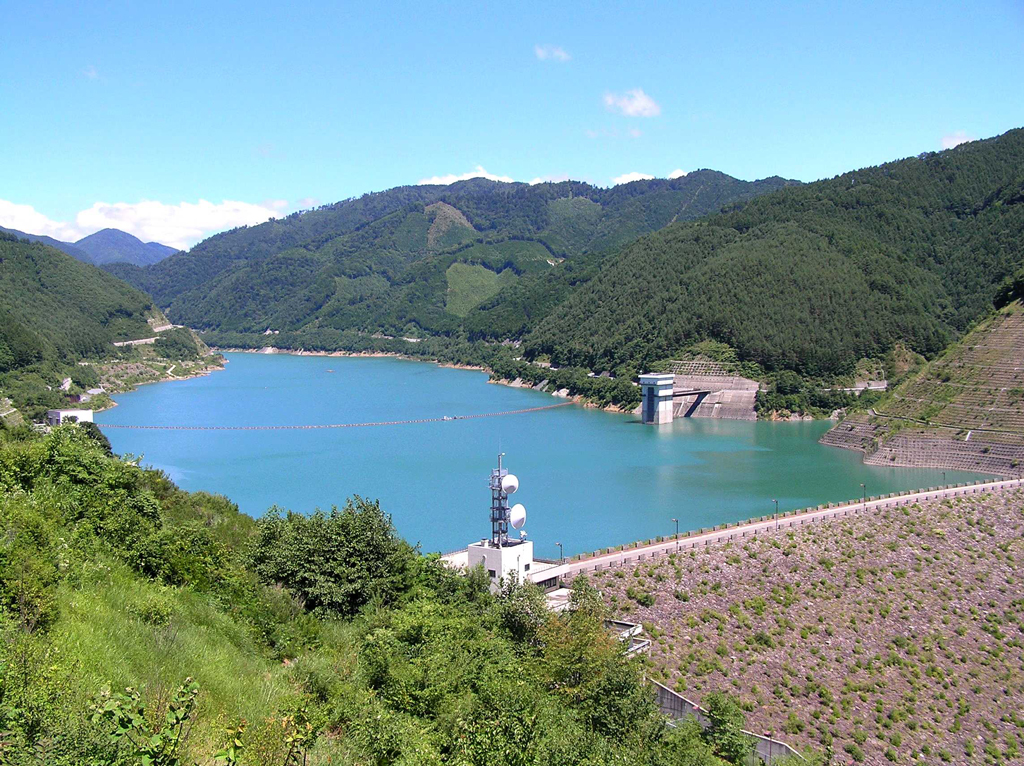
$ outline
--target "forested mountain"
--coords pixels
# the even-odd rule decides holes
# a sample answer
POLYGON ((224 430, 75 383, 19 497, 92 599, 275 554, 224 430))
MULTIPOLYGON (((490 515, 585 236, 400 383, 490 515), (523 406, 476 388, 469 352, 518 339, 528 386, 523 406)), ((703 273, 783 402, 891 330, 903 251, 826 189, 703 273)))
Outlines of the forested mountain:
POLYGON ((43 244, 19 240, 11 234, 0 233, 0 373, 52 360, 73 360, 82 356, 102 354, 110 349, 112 341, 142 337, 150 333, 145 314, 154 307, 149 297, 108 274, 43 244))
POLYGON ((141 266, 151 265, 176 252, 176 249, 156 242, 145 243, 132 235, 117 229, 107 228, 79 240, 73 244, 57 240, 47 236, 29 234, 18 230, 0 227, 0 232, 6 232, 19 238, 48 245, 68 254, 81 261, 97 265, 118 262, 123 262, 141 266))
POLYGON ((768 371, 793 370, 811 378, 849 375, 860 358, 882 358, 898 343, 927 356, 935 355, 987 309, 1000 282, 1024 263, 1024 131, 1016 130, 999 137, 861 170, 802 186, 774 178, 749 185, 710 170, 671 181, 638 182, 604 190, 573 182, 532 186, 474 180, 443 187, 405 187, 216 236, 145 270, 116 264, 107 268, 153 294, 175 321, 210 330, 243 346, 268 329, 282 331, 278 342, 308 347, 334 347, 340 330, 399 337, 440 335, 470 341, 520 339, 527 359, 547 355, 557 365, 597 370, 645 367, 705 338, 722 342, 768 371))
POLYGON ((632 240, 676 220, 689 220, 792 183, 778 178, 746 183, 714 171, 702 170, 674 180, 639 181, 604 190, 584 183, 506 184, 477 178, 445 186, 412 186, 364 196, 259 225, 220 234, 145 270, 117 264, 106 268, 154 296, 174 320, 199 328, 253 333, 266 330, 347 329, 403 335, 456 334, 475 307, 519 283, 547 285, 550 280, 559 296, 567 274, 632 240))
POLYGON ((673 225, 641 239, 603 263, 596 277, 576 289, 525 337, 526 355, 548 354, 555 363, 606 369, 627 360, 663 358, 698 339, 711 338, 730 344, 743 360, 756 361, 768 369, 791 369, 811 376, 845 374, 863 357, 882 357, 898 340, 926 356, 939 351, 987 309, 1001 281, 1024 263, 1024 130, 1015 130, 996 138, 848 173, 831 179, 763 195, 741 207, 692 223, 673 225))
POLYGON ((155 242, 144 243, 137 237, 117 229, 107 228, 85 237, 75 243, 75 247, 86 252, 94 264, 99 265, 108 263, 121 262, 142 266, 154 264, 175 253, 177 249, 155 242))

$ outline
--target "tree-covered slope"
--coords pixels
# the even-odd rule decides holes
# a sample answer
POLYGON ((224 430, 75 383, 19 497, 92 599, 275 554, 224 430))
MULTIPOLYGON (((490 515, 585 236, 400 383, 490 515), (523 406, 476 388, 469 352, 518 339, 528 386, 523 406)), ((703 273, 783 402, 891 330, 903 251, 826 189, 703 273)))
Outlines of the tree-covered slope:
POLYGON ((510 184, 474 179, 446 186, 401 187, 216 236, 145 270, 115 263, 107 269, 153 295, 173 320, 202 328, 253 333, 271 329, 331 328, 402 334, 447 333, 456 331, 476 306, 494 298, 492 276, 475 280, 484 289, 470 295, 463 270, 449 271, 454 262, 491 270, 506 290, 523 277, 537 291, 550 279, 559 282, 562 263, 609 250, 676 220, 689 220, 790 183, 778 178, 746 183, 714 171, 698 171, 679 179, 640 181, 604 190, 584 183, 510 184))
POLYGON ((150 333, 145 314, 154 307, 149 297, 108 274, 44 244, 25 241, 0 232, 0 373, 42 362, 57 360, 74 360, 85 355, 101 355, 111 350, 113 341, 144 337, 150 333))
POLYGON ((756 361, 769 369, 786 368, 813 375, 847 374, 861 357, 881 357, 899 340, 924 355, 935 354, 987 309, 1000 282, 1024 262, 1024 129, 992 139, 849 173, 830 179, 762 196, 739 208, 692 223, 671 225, 636 242, 602 265, 598 274, 570 293, 524 340, 528 355, 549 354, 553 361, 606 369, 624 361, 660 359, 699 339, 710 338, 731 344, 744 360, 756 361))

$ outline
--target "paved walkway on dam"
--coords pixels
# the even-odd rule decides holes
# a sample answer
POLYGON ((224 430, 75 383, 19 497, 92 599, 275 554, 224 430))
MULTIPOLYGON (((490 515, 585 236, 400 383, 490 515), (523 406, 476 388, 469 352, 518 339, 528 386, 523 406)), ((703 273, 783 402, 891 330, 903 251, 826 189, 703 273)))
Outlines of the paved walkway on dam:
POLYGON ((847 517, 921 502, 974 495, 1024 486, 1024 479, 1010 479, 976 484, 945 487, 841 504, 834 507, 791 512, 764 520, 745 522, 707 532, 697 532, 641 546, 560 564, 537 573, 533 578, 539 580, 617 567, 671 553, 754 536, 759 533, 787 529, 830 519, 847 517))

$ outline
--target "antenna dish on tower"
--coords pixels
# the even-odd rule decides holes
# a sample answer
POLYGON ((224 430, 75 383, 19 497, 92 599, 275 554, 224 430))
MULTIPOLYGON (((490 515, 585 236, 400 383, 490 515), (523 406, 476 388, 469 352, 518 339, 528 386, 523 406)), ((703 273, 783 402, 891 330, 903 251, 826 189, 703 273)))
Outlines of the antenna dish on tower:
POLYGON ((510 510, 509 520, 512 527, 518 530, 524 526, 526 521, 526 508, 521 504, 515 504, 510 510))
POLYGON ((508 474, 501 479, 501 489, 507 494, 513 494, 519 489, 519 480, 514 474, 508 474))

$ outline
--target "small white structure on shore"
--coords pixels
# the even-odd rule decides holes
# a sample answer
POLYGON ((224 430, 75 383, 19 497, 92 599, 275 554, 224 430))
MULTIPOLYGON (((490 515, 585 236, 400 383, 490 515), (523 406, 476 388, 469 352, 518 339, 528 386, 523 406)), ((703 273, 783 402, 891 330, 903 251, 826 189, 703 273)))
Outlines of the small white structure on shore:
POLYGON ((65 423, 76 422, 94 422, 94 411, 90 409, 52 409, 47 411, 46 416, 46 421, 49 426, 57 426, 65 423))

